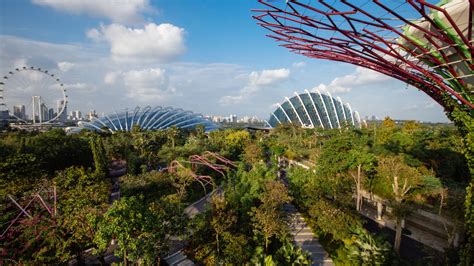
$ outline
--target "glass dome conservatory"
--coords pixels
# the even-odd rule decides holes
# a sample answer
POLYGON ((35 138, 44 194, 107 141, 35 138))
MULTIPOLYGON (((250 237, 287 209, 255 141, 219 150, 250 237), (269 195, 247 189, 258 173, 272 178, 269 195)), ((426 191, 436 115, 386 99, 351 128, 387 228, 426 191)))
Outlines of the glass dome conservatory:
POLYGON ((272 113, 268 122, 273 128, 280 124, 293 124, 309 128, 314 128, 319 127, 326 129, 340 128, 346 124, 361 128, 360 117, 357 111, 353 111, 348 103, 343 104, 339 97, 335 98, 331 96, 329 92, 326 94, 322 94, 317 90, 314 92, 310 92, 306 89, 305 92, 300 94, 294 93, 296 95, 291 98, 286 97, 284 102, 278 105, 277 109, 272 113))
POLYGON ((190 111, 184 111, 183 109, 168 107, 164 108, 160 106, 153 107, 147 106, 143 108, 137 107, 131 112, 127 110, 127 109, 121 112, 110 114, 100 118, 93 117, 91 121, 82 121, 78 122, 78 126, 71 131, 79 131, 83 129, 87 129, 95 131, 108 131, 112 132, 119 131, 130 131, 134 126, 138 126, 142 129, 149 130, 165 129, 173 126, 184 129, 189 128, 193 128, 199 125, 203 125, 206 132, 217 129, 220 126, 205 118, 200 114, 196 114, 190 111))

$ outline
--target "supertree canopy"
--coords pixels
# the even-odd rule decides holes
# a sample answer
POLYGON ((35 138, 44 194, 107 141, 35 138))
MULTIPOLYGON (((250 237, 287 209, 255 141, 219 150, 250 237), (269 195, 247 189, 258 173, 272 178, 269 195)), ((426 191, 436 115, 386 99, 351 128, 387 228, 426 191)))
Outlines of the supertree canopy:
POLYGON ((290 0, 283 1, 272 0, 257 0, 266 7, 255 11, 258 24, 272 32, 268 36, 275 39, 291 51, 310 57, 344 62, 372 69, 405 82, 421 90, 449 110, 454 102, 469 109, 472 116, 474 107, 474 87, 473 40, 472 36, 474 0, 444 0, 438 3, 432 1, 414 0, 290 0))

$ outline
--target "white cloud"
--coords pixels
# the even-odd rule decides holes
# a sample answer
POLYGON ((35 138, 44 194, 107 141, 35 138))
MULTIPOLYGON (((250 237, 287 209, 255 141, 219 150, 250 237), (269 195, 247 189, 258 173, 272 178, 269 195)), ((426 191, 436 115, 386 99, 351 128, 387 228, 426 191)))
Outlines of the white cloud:
POLYGON ((322 83, 315 87, 312 91, 319 90, 326 91, 337 94, 346 93, 351 91, 353 87, 362 86, 379 83, 386 81, 390 79, 390 77, 375 71, 365 68, 361 67, 357 67, 354 73, 333 79, 328 85, 322 83))
POLYGON ((33 3, 38 5, 47 6, 55 9, 61 11, 74 14, 85 14, 94 17, 105 17, 114 22, 127 23, 136 23, 144 20, 143 19, 142 12, 152 11, 148 0, 128 0, 124 1, 120 0, 32 0, 33 3))
POLYGON ((248 84, 241 89, 237 95, 229 95, 221 97, 219 101, 220 105, 229 105, 242 103, 245 100, 257 94, 263 87, 267 87, 276 84, 289 78, 290 74, 290 69, 281 68, 279 69, 267 70, 263 70, 259 72, 251 72, 248 78, 248 84))
POLYGON ((316 90, 328 92, 336 94, 341 94, 350 92, 352 88, 350 87, 336 86, 338 85, 333 84, 333 82, 332 81, 330 85, 322 84, 322 83, 312 89, 313 92, 318 91, 316 90))
POLYGON ((228 95, 220 98, 219 102, 222 106, 233 105, 243 102, 244 98, 244 96, 242 95, 232 96, 228 95))
POLYGON ((169 78, 164 69, 156 68, 148 68, 150 69, 137 70, 133 70, 123 73, 123 80, 125 87, 127 91, 126 96, 142 102, 161 101, 176 94, 176 90, 170 86, 169 78))
POLYGON ((64 84, 64 88, 65 88, 68 90, 73 90, 87 92, 95 91, 97 86, 84 83, 82 83, 78 82, 80 83, 64 84))
POLYGON ((117 79, 120 74, 121 73, 115 72, 107 72, 104 77, 104 83, 108 85, 111 85, 116 83, 117 79))
POLYGON ((438 107, 439 107, 437 103, 438 102, 432 101, 428 102, 424 105, 425 110, 426 109, 432 109, 438 107))
POLYGON ((264 70, 260 72, 252 72, 249 77, 250 81, 249 85, 252 86, 266 86, 274 84, 282 80, 284 80, 288 78, 290 74, 290 69, 281 68, 280 69, 266 70, 264 70))
POLYGON ((117 24, 113 24, 106 26, 101 26, 101 30, 91 29, 86 33, 88 37, 97 40, 104 40, 108 42, 110 46, 110 51, 112 58, 116 61, 144 61, 163 62, 170 61, 183 54, 185 50, 184 39, 185 32, 183 28, 177 27, 171 24, 158 24, 150 23, 141 28, 131 28, 117 24))
MULTIPOLYGON (((36 83, 41 81, 45 81, 46 80, 46 76, 44 73, 37 71, 25 71, 27 72, 22 72, 22 75, 31 82, 35 82, 36 83)), ((31 84, 32 85, 35 83, 31 84)))
POLYGON ((416 104, 411 104, 413 105, 402 106, 401 109, 403 111, 415 111, 420 109, 420 106, 416 104))
POLYGON ((306 62, 296 62, 292 64, 292 67, 297 68, 302 68, 306 66, 306 62))
POLYGON ((93 28, 86 31, 86 37, 95 41, 99 41, 102 40, 102 36, 101 32, 97 29, 95 28, 93 28))
POLYGON ((58 67, 62 72, 66 72, 72 69, 75 65, 75 64, 68 62, 58 62, 58 67))

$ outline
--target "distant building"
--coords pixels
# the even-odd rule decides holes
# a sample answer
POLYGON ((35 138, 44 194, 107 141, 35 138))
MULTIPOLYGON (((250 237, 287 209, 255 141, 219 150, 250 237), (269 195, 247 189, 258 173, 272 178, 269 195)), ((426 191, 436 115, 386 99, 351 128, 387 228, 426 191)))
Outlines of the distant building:
POLYGON ((98 116, 97 112, 95 110, 91 110, 86 116, 86 119, 90 121, 90 119, 91 121, 93 117, 97 118, 98 116))
POLYGON ((81 111, 77 110, 73 111, 71 111, 70 115, 70 119, 73 120, 82 120, 82 115, 81 111))
POLYGON ((41 103, 40 114, 41 114, 40 121, 40 122, 44 122, 49 120, 50 119, 49 116, 49 110, 47 106, 43 103, 41 103))
POLYGON ((243 123, 250 124, 262 122, 262 121, 258 119, 258 118, 254 116, 253 117, 247 116, 245 116, 241 118, 236 122, 241 123, 243 123))
POLYGON ((58 119, 60 122, 65 122, 67 119, 67 102, 66 102, 63 100, 57 100, 57 114, 59 114, 63 108, 64 106, 64 109, 60 116, 59 115, 58 119))
POLYGON ((21 119, 25 120, 26 118, 26 112, 25 105, 15 105, 17 106, 13 106, 13 115, 18 118, 21 119))
POLYGON ((43 111, 43 105, 41 96, 32 96, 32 117, 33 123, 39 123, 43 122, 44 119, 43 118, 45 113, 43 111))
POLYGON ((54 108, 49 108, 48 111, 48 120, 49 120, 53 119, 56 115, 55 111, 54 113, 54 108))
POLYGON ((5 120, 9 119, 9 111, 7 110, 0 110, 0 120, 5 120))

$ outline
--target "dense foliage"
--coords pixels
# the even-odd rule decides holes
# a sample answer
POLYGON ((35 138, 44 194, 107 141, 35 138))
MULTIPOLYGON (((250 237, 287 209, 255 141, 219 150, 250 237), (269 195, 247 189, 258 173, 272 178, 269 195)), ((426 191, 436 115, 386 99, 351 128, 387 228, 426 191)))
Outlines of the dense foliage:
MULTIPOLYGON (((371 193, 384 199, 391 205, 393 218, 399 223, 416 208, 451 218, 459 228, 472 213, 464 214, 465 188, 471 180, 466 155, 466 142, 453 126, 422 125, 412 121, 398 124, 387 117, 381 124, 372 124, 364 129, 321 130, 282 126, 267 133, 233 129, 219 130, 206 134, 201 126, 191 131, 172 128, 162 131, 146 131, 136 127, 130 132, 103 134, 85 132, 75 135, 67 135, 58 129, 43 133, 4 132, 0 141, 0 161, 1 231, 6 233, 0 240, 1 262, 18 262, 26 264, 56 264, 74 261, 79 262, 104 263, 106 250, 115 247, 114 253, 125 263, 155 264, 176 248, 176 242, 187 243, 184 251, 195 263, 237 265, 246 264, 310 265, 309 255, 293 244, 284 205, 291 203, 297 207, 336 263, 386 265, 405 261, 397 255, 397 243, 367 229, 365 218, 359 214, 362 193, 371 193), (228 165, 214 157, 207 159, 226 171, 218 172, 203 164, 192 164, 192 155, 203 155, 208 150, 233 161, 235 165, 228 165), (185 208, 211 191, 213 193, 205 210, 194 216, 185 215, 185 208), (292 167, 280 178, 282 157, 299 162, 310 168, 292 167), (20 212, 14 201, 27 209, 31 217, 24 215, 11 223, 20 212), (114 165, 126 165, 126 174, 116 178, 114 165), (111 191, 117 188, 114 182, 118 182, 120 199, 110 202, 111 191), (199 178, 207 178, 208 183, 199 182, 199 178)), ((432 261, 456 262, 456 252, 448 252, 446 256, 436 256, 432 261)), ((470 193, 465 203, 467 207, 472 197, 470 193)), ((455 250, 453 237, 449 245, 455 250)))

